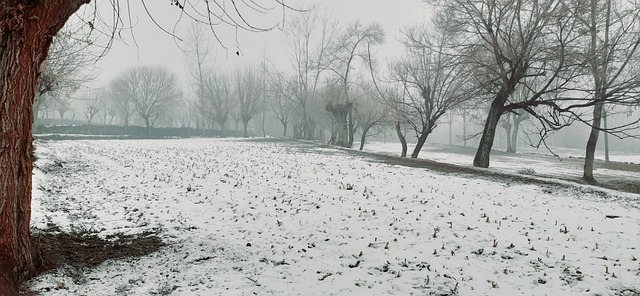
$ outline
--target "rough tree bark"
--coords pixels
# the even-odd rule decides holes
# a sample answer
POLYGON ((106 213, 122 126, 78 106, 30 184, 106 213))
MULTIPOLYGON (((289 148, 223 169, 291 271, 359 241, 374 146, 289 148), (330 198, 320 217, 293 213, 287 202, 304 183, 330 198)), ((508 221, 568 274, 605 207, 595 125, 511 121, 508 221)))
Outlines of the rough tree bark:
POLYGON ((510 93, 501 92, 496 99, 492 102, 489 112, 478 147, 474 158, 473 165, 476 167, 488 168, 490 163, 490 155, 495 136, 498 123, 503 111, 504 102, 510 93))
POLYGON ((417 158, 429 134, 429 132, 425 132, 421 134, 412 153, 411 158, 417 158))
POLYGON ((287 133, 288 123, 287 121, 281 121, 281 122, 283 126, 283 135, 281 136, 286 137, 287 133))
POLYGON ((37 81, 40 72, 40 68, 46 57, 53 38, 73 13, 88 0, 75 0, 20 1, 2 0, 0 4, 0 86, 0 172, 0 253, 2 257, 0 261, 0 295, 18 295, 19 283, 28 276, 33 268, 31 252, 29 224, 31 211, 31 192, 33 152, 32 134, 33 106, 37 81))
POLYGON ((402 147, 401 157, 406 157, 407 153, 407 143, 405 138, 402 132, 401 126, 399 121, 396 121, 395 124, 396 132, 401 143, 402 147))
POLYGON ((595 183, 596 181, 593 175, 593 170, 595 155, 596 148, 600 131, 600 127, 602 118, 603 108, 603 103, 599 103, 594 106, 593 115, 593 120, 591 129, 589 137, 587 142, 583 175, 584 180, 590 183, 595 183))
POLYGON ((367 134, 371 126, 364 126, 362 132, 360 144, 359 150, 362 151, 364 147, 366 139, 367 134))
POLYGON ((515 116, 514 117, 513 128, 510 135, 511 139, 511 148, 506 151, 509 153, 516 153, 517 151, 518 144, 519 126, 526 118, 525 116, 521 115, 517 115, 515 116))
MULTIPOLYGON (((605 132, 603 136, 604 136, 605 156, 605 162, 610 162, 610 158, 609 151, 610 153, 609 146, 609 140, 608 133, 605 132)), ((603 110, 602 115, 602 121, 604 130, 607 131, 608 129, 607 113, 606 110, 603 110)))

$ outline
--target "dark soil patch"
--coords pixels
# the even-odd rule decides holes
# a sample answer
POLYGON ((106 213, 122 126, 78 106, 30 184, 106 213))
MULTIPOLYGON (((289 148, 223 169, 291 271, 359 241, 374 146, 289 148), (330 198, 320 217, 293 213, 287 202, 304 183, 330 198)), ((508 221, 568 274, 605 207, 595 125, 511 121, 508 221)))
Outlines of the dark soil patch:
MULTIPOLYGON (((35 266, 34 277, 63 267, 69 267, 80 269, 95 267, 108 260, 141 257, 157 251, 165 245, 156 232, 149 232, 133 235, 118 234, 102 239, 94 234, 72 233, 61 232, 54 230, 38 231, 32 235, 32 254, 35 266)), ((34 292, 27 289, 21 291, 19 295, 38 295, 34 292)))
MULTIPOLYGON (((504 182, 513 182, 525 184, 533 184, 546 185, 554 187, 566 187, 566 185, 557 182, 556 179, 573 182, 573 183, 585 185, 587 182, 579 178, 553 178, 543 175, 538 175, 535 177, 531 177, 524 175, 513 174, 488 170, 480 168, 460 166, 453 164, 445 163, 424 159, 403 158, 399 157, 358 151, 353 151, 357 153, 365 154, 380 162, 411 167, 424 168, 444 173, 456 173, 475 176, 496 181, 497 180, 504 182)), ((599 182, 591 185, 631 193, 640 194, 640 181, 625 179, 612 179, 605 182, 599 182)), ((633 170, 628 167, 636 165, 621 164, 623 165, 617 165, 615 169, 620 170, 633 170)))
POLYGON ((633 193, 640 194, 640 180, 636 181, 630 180, 623 180, 614 179, 610 180, 605 183, 601 183, 597 184, 597 185, 602 187, 620 191, 633 193))

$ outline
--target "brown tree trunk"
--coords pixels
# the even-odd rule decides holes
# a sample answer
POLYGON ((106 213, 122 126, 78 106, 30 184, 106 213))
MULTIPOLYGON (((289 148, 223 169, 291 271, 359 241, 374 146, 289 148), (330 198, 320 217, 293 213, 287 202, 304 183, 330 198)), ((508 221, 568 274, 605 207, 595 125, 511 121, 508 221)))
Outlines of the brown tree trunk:
POLYGON ((512 150, 507 152, 513 153, 517 152, 519 129, 519 127, 520 123, 527 117, 523 117, 523 115, 519 115, 515 117, 513 124, 513 128, 511 132, 511 140, 512 150))
POLYGON ((429 134, 429 132, 423 132, 418 139, 418 141, 412 153, 411 158, 417 158, 429 134))
POLYGON ((400 142, 401 142, 402 148, 401 157, 406 157, 407 153, 407 144, 404 136, 402 132, 401 126, 399 121, 396 121, 395 125, 397 134, 400 142))
POLYGON ((476 167, 488 168, 490 163, 490 155, 495 136, 496 129, 500 118, 503 112, 503 107, 504 99, 496 98, 493 102, 490 108, 489 112, 484 128, 483 133, 478 146, 477 151, 474 158, 473 165, 476 167))
POLYGON ((360 145, 359 150, 362 151, 364 147, 365 142, 367 133, 370 128, 370 126, 364 126, 363 129, 361 137, 360 145))
POLYGON ((590 183, 596 183, 595 179, 593 175, 593 168, 596 148, 599 135, 602 116, 603 108, 603 103, 599 103, 594 106, 593 115, 593 122, 590 134, 587 142, 586 149, 584 168, 583 173, 583 179, 590 183))
POLYGON ((33 161, 33 145, 32 141, 33 107, 36 85, 41 65, 46 58, 53 36, 59 31, 66 21, 85 1, 56 0, 32 1, 31 5, 23 4, 18 1, 0 0, 0 103, 0 169, 0 264, 0 295, 18 295, 18 288, 21 282, 28 277, 33 268, 31 252, 29 224, 31 211, 31 189, 33 161))

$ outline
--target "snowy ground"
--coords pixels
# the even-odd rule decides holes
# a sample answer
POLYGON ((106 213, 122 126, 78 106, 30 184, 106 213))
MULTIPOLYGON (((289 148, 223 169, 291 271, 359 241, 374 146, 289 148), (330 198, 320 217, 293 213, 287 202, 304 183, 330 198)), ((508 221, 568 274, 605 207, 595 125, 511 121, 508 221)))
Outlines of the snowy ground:
MULTIPOLYGON (((551 156, 550 152, 544 148, 537 149, 525 147, 519 147, 521 151, 517 154, 509 154, 498 151, 493 152, 490 159, 490 170, 514 173, 526 173, 545 177, 571 179, 576 179, 582 176, 584 160, 577 158, 584 157, 584 151, 575 149, 554 147, 552 148, 557 157, 551 156)), ((475 150, 476 149, 433 144, 424 146, 419 155, 420 158, 465 166, 472 166, 475 150)), ((607 180, 612 178, 623 179, 621 178, 640 179, 640 168, 634 171, 623 171, 604 168, 596 165, 594 169, 594 176, 599 180, 607 180)), ((399 143, 389 143, 375 142, 364 145, 364 151, 394 155, 400 155, 401 147, 399 143)), ((610 156, 611 161, 636 164, 640 167, 640 155, 613 151, 610 156)), ((604 159, 602 151, 597 151, 596 159, 604 159)), ((409 156, 413 147, 409 145, 409 156)))
POLYGON ((115 140, 55 141, 37 143, 38 165, 34 178, 33 227, 43 229, 54 224, 67 231, 89 231, 104 236, 115 233, 137 233, 157 228, 168 246, 144 258, 109 261, 92 270, 84 270, 81 276, 67 269, 40 276, 27 284, 33 291, 48 295, 477 295, 637 295, 640 289, 640 202, 637 195, 613 192, 596 192, 590 187, 556 187, 516 184, 374 162, 364 156, 305 143, 248 141, 228 139, 190 139, 182 140, 115 140))

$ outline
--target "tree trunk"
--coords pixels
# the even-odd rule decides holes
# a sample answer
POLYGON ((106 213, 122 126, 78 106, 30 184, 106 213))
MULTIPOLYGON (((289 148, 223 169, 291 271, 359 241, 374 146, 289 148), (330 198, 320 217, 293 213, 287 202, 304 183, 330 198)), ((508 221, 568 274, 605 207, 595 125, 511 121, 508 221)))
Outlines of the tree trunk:
POLYGON ((353 117, 353 112, 350 108, 348 115, 348 122, 347 126, 348 130, 348 142, 346 146, 345 147, 350 148, 354 147, 353 146, 355 135, 354 137, 356 130, 355 124, 355 120, 353 117))
POLYGON ((39 111, 42 103, 42 99, 38 100, 35 100, 35 102, 33 108, 33 130, 37 132, 37 130, 39 123, 39 111))
POLYGON ((418 141, 412 153, 411 158, 417 158, 429 134, 429 132, 423 132, 418 139, 418 141))
POLYGON ((264 96, 263 98, 263 105, 262 120, 262 124, 261 128, 262 128, 263 137, 266 137, 265 124, 265 115, 266 111, 264 103, 265 101, 264 96))
POLYGON ((335 127, 336 133, 335 145, 343 147, 348 147, 349 135, 349 130, 348 121, 347 117, 348 115, 341 112, 334 112, 333 114, 336 121, 335 127))
POLYGON ((466 115, 467 113, 465 109, 462 114, 463 118, 463 147, 467 147, 466 127, 467 126, 466 119, 466 115))
MULTIPOLYGON (((503 126, 505 130, 506 139, 507 143, 507 147, 506 152, 509 153, 514 153, 513 144, 511 135, 512 131, 512 125, 511 123, 507 123, 507 124, 503 126)), ((514 115, 509 115, 509 117, 512 117, 514 115)), ((511 120, 511 118, 508 119, 511 120)))
POLYGON ((453 145, 452 144, 452 122, 451 119, 448 123, 449 129, 449 146, 453 145))
POLYGON ((33 156, 32 129, 33 119, 33 107, 36 85, 41 65, 47 56, 52 37, 57 33, 67 20, 85 1, 55 0, 35 1, 31 6, 18 1, 1 1, 0 20, 0 89, 0 147, 0 233, 0 295, 18 295, 19 284, 29 275, 33 268, 31 252, 29 224, 31 211, 31 199, 33 156))
POLYGON ((226 120, 221 120, 217 122, 219 123, 221 132, 224 132, 226 129, 226 124, 227 120, 225 119, 226 120))
POLYGON ((285 121, 282 125, 284 128, 282 130, 282 136, 285 137, 287 136, 287 128, 289 125, 289 123, 285 121))
POLYGON ((371 127, 364 126, 362 132, 360 144, 359 150, 362 151, 365 143, 367 133, 370 128, 371 127))
POLYGON ((402 132, 401 126, 399 121, 396 121, 395 125, 397 134, 400 142, 401 142, 402 148, 401 157, 406 157, 407 153, 407 145, 406 140, 402 132))
POLYGON ((249 134, 248 136, 248 120, 243 120, 243 136, 244 138, 248 138, 249 134))
POLYGON ((314 119, 307 118, 303 123, 302 130, 303 134, 303 138, 308 140, 312 140, 314 139, 315 131, 315 124, 314 119))
POLYGON ((595 179, 593 175, 593 166, 594 162, 595 154, 600 128, 602 118, 603 108, 603 103, 599 103, 594 106, 593 115, 593 122, 590 134, 586 146, 585 161, 583 173, 583 179, 590 183, 596 183, 595 179))
POLYGON ((490 163, 490 155, 495 136, 495 134, 498 123, 503 111, 503 104, 504 100, 499 99, 501 98, 496 98, 493 102, 490 108, 489 112, 479 144, 474 158, 473 165, 476 167, 488 168, 490 163))
POLYGON ((294 123, 293 128, 293 134, 294 138, 298 139, 302 138, 302 131, 300 123, 294 123))
POLYGON ((608 129, 607 114, 603 107, 602 115, 603 121, 603 126, 605 133, 604 133, 605 153, 605 162, 610 162, 609 152, 609 140, 608 133, 606 132, 608 129))
POLYGON ((511 140, 512 150, 507 152, 513 153, 516 153, 517 151, 518 142, 519 128, 520 123, 524 120, 521 116, 523 115, 520 115, 515 117, 513 125, 513 128, 511 132, 511 140))
POLYGON ((144 118, 146 127, 146 132, 147 138, 150 138, 150 121, 148 117, 146 117, 144 118))
POLYGON ((328 144, 333 145, 337 144, 336 143, 336 138, 337 132, 334 127, 333 129, 332 127, 332 130, 329 141, 328 140, 328 144))

